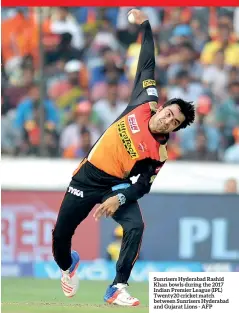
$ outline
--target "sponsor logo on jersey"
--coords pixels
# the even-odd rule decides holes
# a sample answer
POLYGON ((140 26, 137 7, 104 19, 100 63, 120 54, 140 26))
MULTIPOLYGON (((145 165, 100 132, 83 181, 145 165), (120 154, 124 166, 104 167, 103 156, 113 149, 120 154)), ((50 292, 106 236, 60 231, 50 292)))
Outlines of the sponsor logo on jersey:
POLYGON ((130 155, 131 159, 137 159, 139 156, 130 136, 126 126, 125 120, 121 120, 117 125, 118 132, 121 140, 125 148, 129 155, 130 155))
POLYGON ((156 86, 156 81, 155 80, 147 79, 149 80, 144 80, 143 83, 143 88, 146 88, 152 86, 156 86))
POLYGON ((128 118, 128 122, 131 130, 133 134, 140 132, 140 128, 139 127, 136 119, 135 114, 131 114, 133 115, 129 115, 128 118))
POLYGON ((70 186, 69 185, 68 192, 76 196, 83 198, 83 191, 77 189, 70 186))
POLYGON ((146 90, 148 95, 154 96, 158 97, 158 93, 156 88, 147 88, 147 90, 146 90))

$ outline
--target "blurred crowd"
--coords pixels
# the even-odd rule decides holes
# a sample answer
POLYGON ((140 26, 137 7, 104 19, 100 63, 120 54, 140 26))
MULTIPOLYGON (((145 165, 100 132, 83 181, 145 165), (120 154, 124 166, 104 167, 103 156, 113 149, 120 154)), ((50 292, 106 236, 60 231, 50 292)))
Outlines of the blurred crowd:
MULTIPOLYGON (((127 105, 133 84, 140 48, 141 39, 138 27, 128 23, 127 12, 132 8, 90 8, 86 7, 72 8, 65 7, 42 8, 2 8, 2 38, 1 141, 2 154, 14 156, 31 156, 73 158, 80 158, 84 157, 106 128, 117 118, 127 105), (38 26, 42 19, 42 32, 38 26)), ((180 97, 186 100, 194 101, 197 113, 196 121, 193 126, 172 135, 168 145, 169 160, 220 161, 239 164, 239 8, 142 7, 148 15, 154 33, 156 56, 156 77, 160 106, 169 98, 180 97)))

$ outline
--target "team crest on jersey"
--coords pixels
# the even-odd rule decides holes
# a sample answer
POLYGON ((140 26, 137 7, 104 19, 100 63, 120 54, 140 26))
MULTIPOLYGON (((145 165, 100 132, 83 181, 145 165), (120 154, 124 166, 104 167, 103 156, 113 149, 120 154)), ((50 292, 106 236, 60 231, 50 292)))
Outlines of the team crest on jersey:
POLYGON ((145 142, 140 142, 138 146, 139 150, 143 152, 144 152, 148 151, 147 144, 146 146, 145 142))
POLYGON ((147 79, 149 80, 144 80, 143 83, 143 88, 146 88, 152 86, 156 86, 156 81, 151 79, 147 79))
POLYGON ((128 116, 128 120, 129 126, 133 134, 140 132, 140 129, 137 122, 135 114, 132 114, 128 116))

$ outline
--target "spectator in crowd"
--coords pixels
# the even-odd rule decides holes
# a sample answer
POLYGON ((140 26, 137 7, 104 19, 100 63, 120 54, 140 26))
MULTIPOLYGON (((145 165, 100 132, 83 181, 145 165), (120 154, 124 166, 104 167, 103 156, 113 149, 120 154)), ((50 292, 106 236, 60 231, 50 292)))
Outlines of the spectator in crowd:
POLYGON ((63 130, 60 137, 60 147, 63 155, 67 155, 66 150, 70 147, 82 147, 82 130, 85 129, 83 134, 86 138, 86 131, 88 131, 90 136, 90 140, 92 145, 97 141, 100 136, 100 133, 98 129, 92 122, 92 104, 88 101, 81 101, 76 107, 74 111, 74 118, 73 122, 65 128, 63 130))
POLYGON ((238 43, 233 41, 232 38, 232 33, 231 35, 230 30, 227 26, 221 25, 218 30, 218 35, 216 39, 211 41, 205 45, 201 55, 201 60, 203 64, 212 64, 214 59, 215 53, 219 50, 224 50, 225 56, 225 64, 231 66, 238 66, 239 64, 239 57, 238 59, 239 51, 239 45, 238 43))
POLYGON ((158 82, 160 79, 161 83, 163 83, 165 86, 168 82, 167 83, 168 72, 167 74, 168 67, 178 61, 178 59, 177 57, 175 62, 173 54, 171 58, 171 46, 169 42, 167 41, 161 41, 160 43, 158 56, 157 54, 156 57, 156 63, 157 65, 155 71, 155 77, 156 75, 158 82), (171 61, 172 59, 172 63, 171 61))
POLYGON ((120 72, 120 70, 119 63, 120 65, 120 59, 119 55, 114 52, 110 47, 106 46, 100 50, 101 60, 100 64, 92 69, 91 76, 90 86, 93 88, 95 84, 100 82, 104 82, 109 78, 119 78, 121 73, 122 74, 124 73, 120 72))
POLYGON ((129 85, 126 76, 122 67, 120 58, 118 54, 115 54, 110 47, 105 47, 101 50, 102 58, 102 64, 99 65, 93 68, 91 72, 91 77, 90 86, 92 87, 91 92, 91 98, 94 102, 106 97, 108 92, 107 87, 107 81, 112 80, 118 80, 118 94, 121 100, 127 100, 129 93, 129 85))
POLYGON ((103 17, 103 19, 102 19, 96 35, 93 40, 92 44, 95 50, 99 51, 104 47, 108 46, 109 47, 114 51, 117 51, 119 48, 119 43, 116 36, 113 26, 111 22, 107 17, 103 17))
POLYGON ((28 95, 29 91, 29 90, 34 82, 34 69, 32 68, 22 68, 20 72, 21 76, 21 78, 19 77, 15 80, 10 81, 10 85, 6 88, 4 92, 6 97, 8 97, 9 104, 10 108, 14 108, 28 95))
POLYGON ((118 117, 124 110, 127 106, 127 102, 122 102, 124 101, 119 100, 117 91, 118 89, 118 80, 111 80, 108 82, 107 89, 107 97, 98 101, 94 104, 93 110, 94 112, 98 117, 100 121, 102 131, 106 130, 118 117))
POLYGON ((80 60, 81 58, 81 50, 74 47, 73 48, 72 41, 72 34, 68 33, 62 33, 60 36, 60 41, 56 48, 56 49, 45 52, 45 65, 49 65, 56 62, 60 60, 64 60, 66 62, 73 60, 80 60))
POLYGON ((72 60, 67 62, 64 69, 66 75, 65 79, 56 82, 49 87, 49 94, 50 98, 54 100, 61 112, 62 120, 63 125, 68 123, 68 113, 76 104, 81 98, 86 98, 88 94, 87 89, 87 72, 85 72, 84 66, 81 61, 76 60, 72 60))
POLYGON ((58 125, 58 113, 54 103, 52 101, 45 99, 42 104, 40 101, 40 95, 39 86, 36 84, 32 84, 31 88, 30 86, 28 97, 20 103, 17 107, 16 115, 15 126, 20 132, 23 130, 25 124, 29 122, 30 121, 34 120, 34 114, 40 114, 40 107, 43 103, 44 106, 45 112, 45 120, 50 123, 54 124, 55 127, 59 126, 58 125))
POLYGON ((233 22, 235 31, 236 34, 239 35, 239 7, 238 7, 235 9, 233 22))
POLYGON ((43 112, 45 120, 45 113, 38 107, 33 108, 33 115, 32 120, 25 123, 23 130, 22 140, 16 152, 20 155, 30 155, 46 157, 58 157, 58 138, 56 129, 54 124, 49 122, 45 121, 44 126, 42 140, 41 144, 41 138, 40 117, 43 112), (42 150, 41 145, 44 145, 42 150))
POLYGON ((120 250, 123 236, 123 229, 120 225, 116 227, 114 231, 114 241, 110 243, 107 247, 107 259, 112 261, 117 262, 117 261, 119 257, 120 250))
POLYGON ((58 126, 58 113, 54 103, 47 99, 43 101, 43 103, 40 102, 40 94, 38 84, 34 84, 30 87, 29 96, 19 104, 16 110, 16 115, 14 123, 15 128, 19 133, 21 137, 20 147, 19 148, 21 153, 27 154, 32 151, 37 152, 40 146, 40 132, 41 118, 43 119, 44 123, 45 130, 48 130, 48 132, 54 132, 58 126), (42 110, 41 105, 45 106, 42 110), (35 148, 37 149, 31 149, 31 147, 35 148))
POLYGON ((186 160, 192 160, 197 161, 195 160, 204 161, 217 161, 218 159, 218 154, 216 150, 210 151, 208 147, 209 146, 208 139, 206 136, 205 132, 204 132, 201 130, 200 130, 196 133, 195 140, 195 146, 194 150, 188 150, 185 154, 184 152, 183 159, 186 160))
POLYGON ((235 81, 230 83, 228 87, 228 91, 229 97, 216 111, 216 119, 220 130, 223 135, 225 148, 227 148, 232 142, 232 135, 233 129, 239 125, 239 81, 235 81))
POLYGON ((175 138, 171 138, 170 142, 167 144, 167 148, 168 160, 176 160, 181 158, 182 154, 181 147, 180 149, 180 144, 177 138, 177 137, 175 138))
POLYGON ((222 50, 218 50, 215 54, 214 60, 213 61, 211 65, 205 67, 203 73, 202 79, 204 84, 206 88, 210 89, 213 95, 216 102, 220 103, 225 100, 227 95, 228 75, 228 69, 225 65, 224 59, 225 61, 224 51, 222 50))
POLYGON ((192 81, 200 81, 200 79, 202 75, 202 67, 199 62, 198 63, 195 59, 195 52, 193 46, 189 43, 185 43, 180 46, 179 54, 180 56, 180 61, 169 66, 167 73, 168 75, 168 84, 170 84, 174 85, 176 81, 177 74, 182 71, 187 71, 192 81))
POLYGON ((235 40, 236 39, 234 30, 233 21, 233 17, 231 13, 229 12, 223 12, 223 13, 219 15, 218 20, 218 24, 219 26, 223 26, 227 27, 230 31, 232 39, 233 40, 235 40))
POLYGON ((116 22, 119 8, 109 7, 80 7, 78 8, 73 8, 76 17, 78 22, 81 24, 91 24, 96 25, 97 21, 101 20, 104 16, 108 18, 113 25, 116 26, 116 22))
POLYGON ((57 101, 57 97, 59 90, 58 92, 58 87, 61 82, 64 86, 63 82, 67 81, 67 74, 65 70, 66 61, 62 58, 61 58, 50 64, 46 65, 46 69, 45 78, 47 93, 51 99, 57 101))
POLYGON ((191 25, 184 24, 180 24, 182 25, 177 25, 174 29, 172 33, 171 41, 174 45, 178 45, 179 46, 185 43, 190 43, 192 39, 192 30, 190 26, 191 25))
MULTIPOLYGON (((181 26, 182 23, 183 25, 188 23, 190 19, 190 11, 187 10, 187 8, 177 7, 169 8, 169 7, 164 9, 163 16, 163 23, 160 34, 161 39, 164 40, 171 37, 173 32, 177 26, 181 26)), ((180 37, 182 34, 187 36, 191 34, 191 32, 186 30, 186 33, 183 29, 183 32, 179 32, 180 37)))
POLYGON ((43 157, 59 157, 59 136, 57 130, 49 123, 48 122, 45 126, 43 134, 43 149, 42 153, 41 151, 39 146, 39 155, 41 152, 43 157))
POLYGON ((203 29, 202 25, 198 19, 193 19, 190 23, 190 24, 192 31, 193 37, 192 39, 193 45, 195 49, 198 53, 201 53, 202 50, 207 41, 208 37, 207 33, 204 32, 203 29))
MULTIPOLYGON (((17 60, 21 60, 27 55, 31 55, 32 59, 33 57, 34 64, 39 66, 39 31, 38 18, 36 13, 37 11, 33 8, 24 8, 18 7, 13 15, 2 23, 2 30, 4 34, 9 34, 2 37, 2 43, 3 59, 7 68, 11 67, 17 60)), ((44 21, 42 26, 43 34, 46 34, 50 32, 48 20, 44 21)))
POLYGON ((183 130, 180 136, 180 140, 182 152, 182 159, 197 159, 198 154, 198 160, 203 160, 214 161, 218 160, 218 153, 220 141, 220 134, 217 128, 209 124, 207 124, 206 119, 212 108, 212 102, 208 96, 201 96, 196 104, 197 106, 197 116, 196 123, 190 127, 190 131, 186 130, 188 129, 183 130))
POLYGON ((224 187, 224 192, 228 194, 237 194, 238 192, 237 180, 233 178, 229 178, 231 179, 226 180, 224 187))
POLYGON ((95 27, 89 27, 89 29, 85 29, 85 44, 83 48, 82 50, 81 48, 81 53, 80 57, 82 62, 84 63, 87 68, 90 73, 91 71, 91 70, 101 62, 101 58, 97 50, 95 50, 93 46, 93 42, 95 35, 96 31, 95 27))
POLYGON ((188 72, 183 70, 177 73, 176 78, 175 86, 171 87, 168 88, 168 99, 177 98, 181 98, 186 100, 187 101, 197 101, 200 96, 203 95, 204 91, 202 84, 200 83, 193 82, 188 72))
POLYGON ((72 36, 72 46, 77 49, 82 49, 84 46, 84 37, 83 32, 80 25, 79 25, 74 17, 69 11, 70 10, 66 7, 58 7, 55 14, 51 17, 50 29, 53 34, 59 34, 70 33, 72 36))
POLYGON ((16 153, 16 147, 18 146, 20 138, 19 137, 19 132, 13 127, 15 118, 15 110, 13 110, 8 98, 5 93, 5 89, 2 89, 1 96, 1 151, 3 155, 15 155, 16 153))
POLYGON ((239 68, 235 67, 231 67, 228 72, 228 85, 229 85, 234 82, 237 81, 239 81, 239 68))
POLYGON ((24 45, 24 41, 27 41, 27 31, 29 27, 29 21, 27 16, 26 16, 21 8, 17 8, 13 15, 7 19, 2 22, 2 33, 5 35, 1 37, 2 43, 2 53, 4 62, 6 67, 18 57, 23 57, 26 51, 24 45))
POLYGON ((83 127, 80 131, 80 139, 77 145, 72 145, 65 149, 63 153, 63 157, 66 158, 76 159, 77 158, 82 159, 87 156, 87 155, 92 147, 91 134, 89 130, 85 127, 83 127))
POLYGON ((233 145, 226 149, 223 160, 228 163, 239 163, 239 127, 235 127, 233 131, 233 135, 235 142, 233 145))

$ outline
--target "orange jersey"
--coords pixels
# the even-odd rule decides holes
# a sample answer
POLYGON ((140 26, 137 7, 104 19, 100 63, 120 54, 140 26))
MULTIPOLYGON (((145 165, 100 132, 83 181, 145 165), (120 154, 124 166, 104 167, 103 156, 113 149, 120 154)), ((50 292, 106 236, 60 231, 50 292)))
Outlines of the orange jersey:
POLYGON ((151 134, 149 130, 148 124, 152 114, 149 103, 146 103, 137 107, 128 113, 124 115, 110 126, 92 149, 87 159, 92 164, 99 169, 110 175, 120 178, 125 178, 129 176, 136 162, 149 158, 156 161, 165 161, 167 157, 165 145, 160 145, 151 134), (161 148, 161 154, 160 151, 160 146, 161 148))

